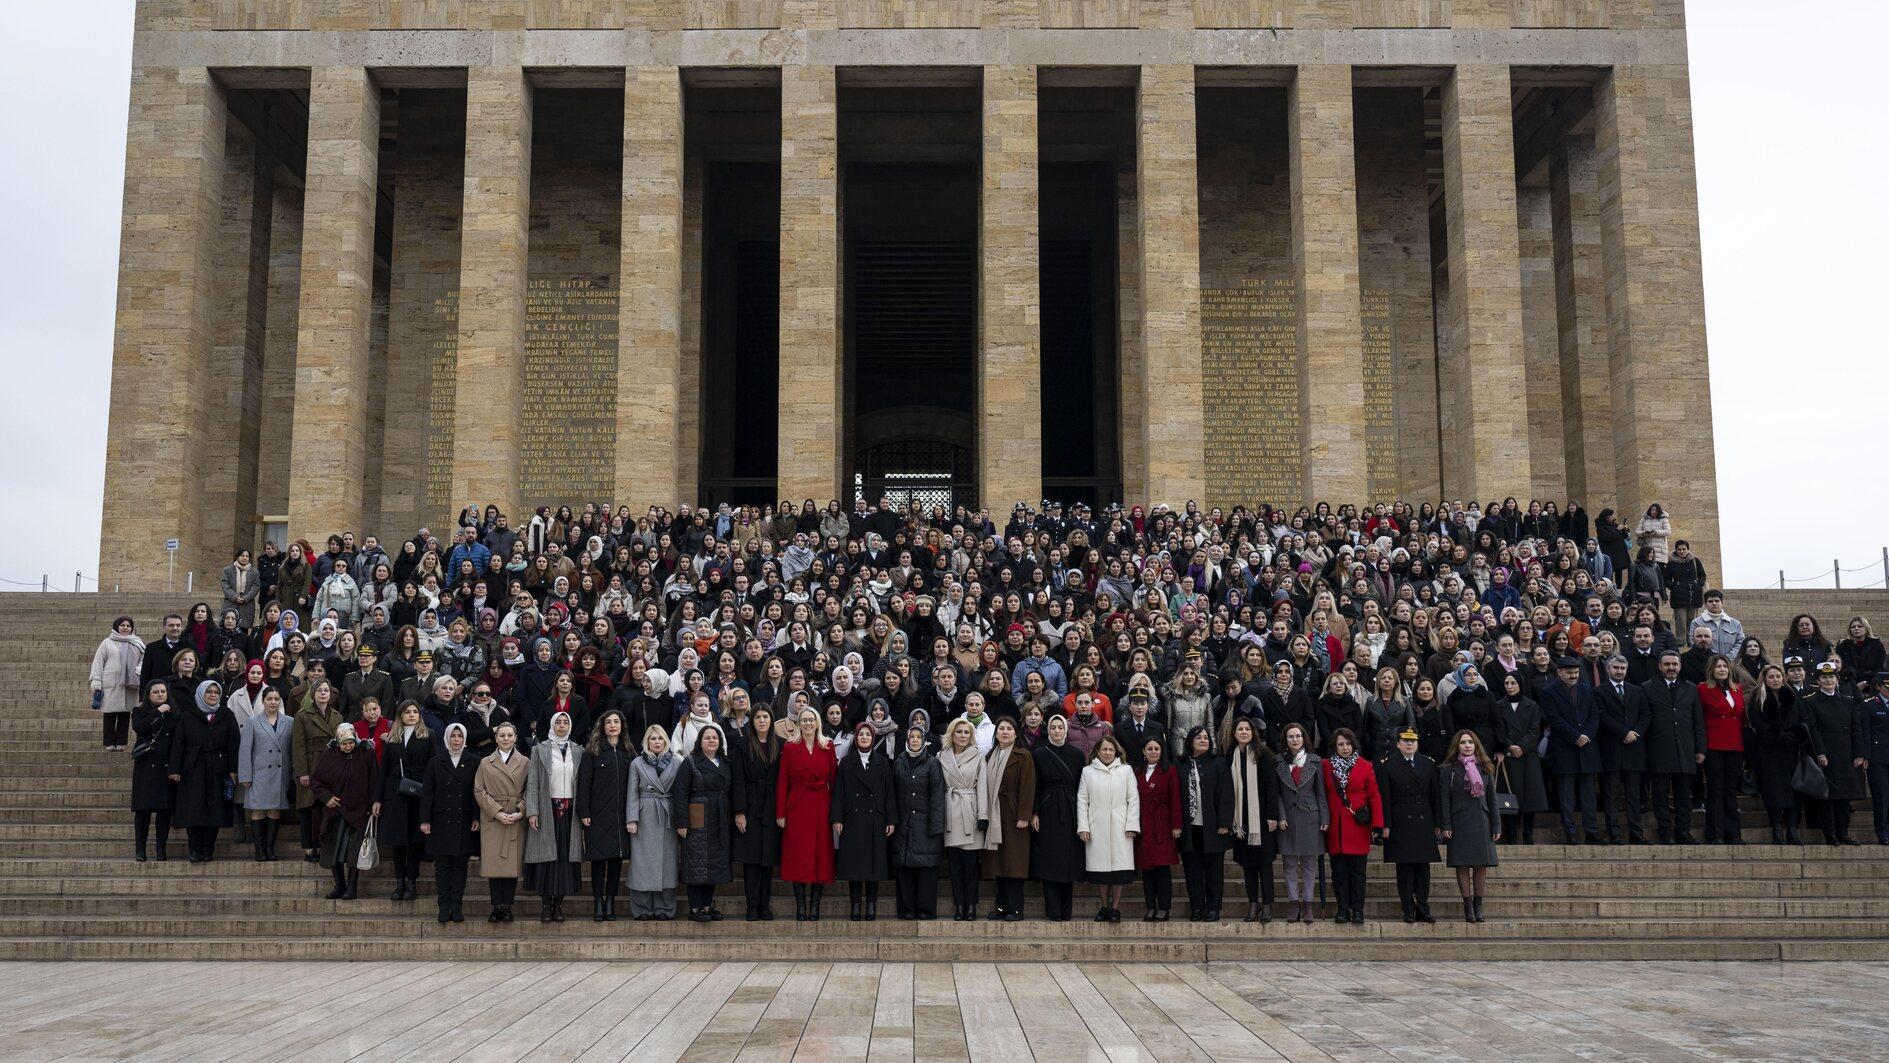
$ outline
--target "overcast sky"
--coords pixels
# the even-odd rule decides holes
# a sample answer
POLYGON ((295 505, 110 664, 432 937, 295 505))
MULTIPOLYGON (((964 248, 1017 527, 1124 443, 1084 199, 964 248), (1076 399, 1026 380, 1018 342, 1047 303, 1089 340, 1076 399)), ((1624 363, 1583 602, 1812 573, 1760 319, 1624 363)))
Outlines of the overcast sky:
MULTIPOLYGON (((1868 0, 1791 5, 1787 16, 1773 0, 1696 0, 1688 5, 1718 468, 1728 587, 1751 587, 1828 572, 1833 558, 1858 569, 1845 584, 1881 583, 1889 499, 1881 446, 1885 359, 1882 314, 1889 221, 1883 190, 1889 147, 1879 128, 1880 43, 1889 36, 1889 4, 1868 0)), ((0 579, 37 585, 42 573, 69 589, 75 572, 96 573, 129 68, 132 0, 0 1, 0 38, 16 42, 0 67, 0 140, 9 150, 0 172, 0 357, 7 374, 0 396, 0 451, 10 462, 0 506, 0 579)))

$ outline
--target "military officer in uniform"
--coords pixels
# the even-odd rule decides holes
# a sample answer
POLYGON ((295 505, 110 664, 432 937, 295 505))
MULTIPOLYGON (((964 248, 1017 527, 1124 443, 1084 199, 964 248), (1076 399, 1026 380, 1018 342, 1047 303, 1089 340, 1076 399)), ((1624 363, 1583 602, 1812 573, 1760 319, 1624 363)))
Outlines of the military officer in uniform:
POLYGON ((1406 729, 1399 733, 1395 752, 1377 762, 1376 775, 1385 821, 1382 836, 1385 861, 1395 864, 1397 887, 1405 923, 1435 923, 1428 905, 1431 865, 1440 858, 1437 840, 1442 815, 1442 795, 1436 762, 1418 752, 1419 736, 1415 730, 1406 729))

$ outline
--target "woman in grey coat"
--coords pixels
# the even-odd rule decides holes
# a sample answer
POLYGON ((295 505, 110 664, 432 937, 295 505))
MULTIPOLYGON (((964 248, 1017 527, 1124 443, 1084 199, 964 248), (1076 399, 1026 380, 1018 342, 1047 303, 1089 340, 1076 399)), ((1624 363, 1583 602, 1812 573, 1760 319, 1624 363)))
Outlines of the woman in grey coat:
POLYGON ((241 627, 246 628, 254 626, 255 604, 262 590, 262 580, 256 568, 252 565, 250 552, 246 547, 236 550, 233 561, 221 570, 219 582, 225 608, 236 612, 241 627))
POLYGON ((1447 845, 1446 863, 1456 869, 1466 922, 1480 922, 1486 869, 1498 863, 1495 842, 1501 839, 1500 823, 1496 810, 1494 777, 1490 760, 1473 731, 1458 731, 1451 746, 1455 754, 1438 768, 1446 813, 1442 826, 1447 845))
POLYGON ((672 795, 681 760, 668 749, 668 730, 653 724, 646 729, 643 741, 644 754, 631 765, 628 807, 628 829, 632 839, 627 886, 632 914, 639 921, 674 919, 676 910, 675 891, 678 879, 678 838, 672 826, 672 795))
POLYGON ((731 854, 733 771, 726 756, 724 731, 717 725, 708 725, 697 734, 694 752, 682 762, 673 789, 672 814, 680 844, 681 865, 680 880, 687 885, 691 920, 699 922, 719 921, 722 917, 713 902, 715 887, 733 881, 731 854))
POLYGON ((238 754, 237 779, 244 789, 243 804, 255 826, 255 861, 275 861, 274 842, 282 811, 292 808, 290 762, 293 719, 284 711, 281 692, 266 685, 262 690, 260 711, 244 725, 238 754))
POLYGON ((576 829, 574 809, 578 773, 586 750, 572 738, 573 722, 569 712, 554 713, 547 738, 533 749, 527 777, 524 808, 529 826, 524 854, 527 887, 540 895, 540 922, 563 922, 563 899, 578 890, 583 852, 583 831, 576 829))
POLYGON ((1277 841, 1278 854, 1284 858, 1288 899, 1291 911, 1287 922, 1315 922, 1312 907, 1316 859, 1325 852, 1325 833, 1330 823, 1324 783, 1322 759, 1309 749, 1307 730, 1300 722, 1287 724, 1282 733, 1284 751, 1276 760, 1275 769, 1279 778, 1282 824, 1277 841))
POLYGON ((892 763, 896 780, 897 826, 891 849, 896 891, 897 915, 900 920, 931 920, 936 918, 937 890, 937 868, 943 859, 945 823, 945 791, 943 770, 929 746, 929 727, 913 726, 907 732, 906 747, 892 763))

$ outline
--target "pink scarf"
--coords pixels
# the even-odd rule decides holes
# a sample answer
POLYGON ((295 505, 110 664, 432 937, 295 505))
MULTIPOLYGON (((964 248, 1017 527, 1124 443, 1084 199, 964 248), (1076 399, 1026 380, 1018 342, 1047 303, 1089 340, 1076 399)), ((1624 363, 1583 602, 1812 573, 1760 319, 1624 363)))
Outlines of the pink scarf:
POLYGON ((1473 799, 1481 799, 1485 792, 1485 783, 1476 760, 1473 756, 1459 756, 1459 760, 1463 767, 1469 794, 1473 799))

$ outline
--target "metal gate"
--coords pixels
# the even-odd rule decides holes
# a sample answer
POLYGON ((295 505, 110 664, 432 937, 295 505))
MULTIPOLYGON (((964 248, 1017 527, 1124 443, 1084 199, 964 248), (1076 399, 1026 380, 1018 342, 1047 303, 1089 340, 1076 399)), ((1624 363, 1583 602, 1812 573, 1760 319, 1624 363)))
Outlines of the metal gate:
POLYGON ((942 441, 917 439, 895 440, 860 452, 853 483, 854 497, 876 505, 882 497, 889 498, 892 504, 902 508, 915 500, 923 507, 942 506, 948 511, 957 504, 975 505, 975 475, 970 449, 942 441))

